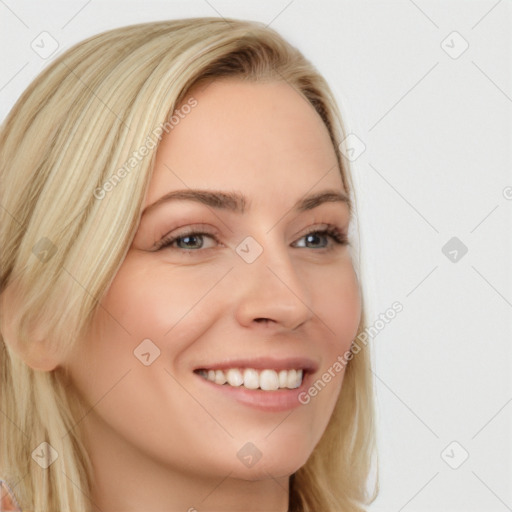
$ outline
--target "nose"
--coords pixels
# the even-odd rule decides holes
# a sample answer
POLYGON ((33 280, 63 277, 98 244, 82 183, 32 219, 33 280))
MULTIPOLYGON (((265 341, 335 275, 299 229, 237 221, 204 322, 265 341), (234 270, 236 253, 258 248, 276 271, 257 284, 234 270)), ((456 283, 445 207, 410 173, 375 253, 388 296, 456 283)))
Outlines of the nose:
POLYGON ((236 315, 238 321, 242 326, 247 327, 257 324, 263 325, 267 328, 272 325, 290 330, 296 329, 310 319, 314 314, 308 290, 309 283, 299 275, 287 248, 283 246, 276 247, 275 243, 273 248, 264 247, 260 256, 250 264, 241 259, 238 263, 234 277, 237 283, 235 295, 237 300, 236 315))

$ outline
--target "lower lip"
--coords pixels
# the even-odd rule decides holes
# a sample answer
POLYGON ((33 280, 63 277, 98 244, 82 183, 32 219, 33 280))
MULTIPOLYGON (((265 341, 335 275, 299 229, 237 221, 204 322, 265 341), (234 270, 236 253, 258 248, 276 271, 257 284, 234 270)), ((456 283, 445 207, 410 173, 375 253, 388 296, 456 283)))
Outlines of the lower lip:
POLYGON ((236 387, 226 384, 220 385, 206 379, 200 375, 195 374, 200 380, 212 389, 224 394, 234 399, 240 403, 263 411, 276 412, 290 410, 303 405, 299 400, 299 395, 307 389, 311 374, 308 372, 303 377, 301 385, 297 388, 293 389, 283 389, 271 391, 266 391, 259 389, 252 390, 242 386, 236 387))

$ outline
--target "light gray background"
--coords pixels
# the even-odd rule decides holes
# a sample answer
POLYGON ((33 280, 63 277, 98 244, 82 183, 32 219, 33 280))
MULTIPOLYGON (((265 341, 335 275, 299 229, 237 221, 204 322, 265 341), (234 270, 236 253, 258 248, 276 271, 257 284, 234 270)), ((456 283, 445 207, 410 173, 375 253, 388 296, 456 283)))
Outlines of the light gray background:
POLYGON ((405 308, 372 338, 377 393, 381 488, 380 496, 371 508, 372 512, 498 512, 512 510, 512 282, 511 278, 512 190, 512 7, 509 1, 316 1, 242 2, 214 0, 181 1, 85 0, 39 2, 0 0, 0 119, 4 118, 18 96, 42 68, 62 51, 86 37, 114 27, 153 20, 198 16, 223 16, 264 21, 301 49, 326 77, 339 100, 350 131, 355 134, 354 167, 362 246, 363 280, 371 325, 397 300, 405 308), (455 236, 469 249, 462 259, 459 247, 447 257, 441 250, 455 236), (51 57, 37 54, 52 49, 46 30, 60 47, 51 57))

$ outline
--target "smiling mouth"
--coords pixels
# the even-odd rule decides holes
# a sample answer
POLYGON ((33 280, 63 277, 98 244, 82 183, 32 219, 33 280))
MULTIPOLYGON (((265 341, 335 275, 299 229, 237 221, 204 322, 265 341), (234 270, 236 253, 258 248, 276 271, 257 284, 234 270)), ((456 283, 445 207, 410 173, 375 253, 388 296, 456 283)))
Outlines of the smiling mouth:
POLYGON ((303 369, 274 370, 270 369, 257 370, 253 368, 232 368, 224 370, 198 369, 193 372, 207 380, 216 384, 234 387, 242 387, 248 389, 254 390, 258 389, 266 391, 273 391, 285 389, 296 389, 302 384, 303 378, 305 373, 303 369))

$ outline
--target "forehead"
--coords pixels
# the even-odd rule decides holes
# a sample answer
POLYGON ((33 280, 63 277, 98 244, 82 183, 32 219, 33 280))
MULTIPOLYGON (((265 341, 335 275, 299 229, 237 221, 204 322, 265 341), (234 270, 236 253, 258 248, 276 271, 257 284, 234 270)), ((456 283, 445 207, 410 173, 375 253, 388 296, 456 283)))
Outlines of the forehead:
POLYGON ((195 188, 236 189, 248 194, 260 192, 302 195, 317 184, 320 188, 333 187, 343 190, 339 167, 328 131, 319 115, 308 101, 286 82, 279 81, 253 82, 230 78, 214 81, 192 89, 182 102, 182 106, 192 98, 197 102, 193 108, 179 109, 179 122, 163 137, 158 150, 146 204, 152 203, 164 192, 175 189, 195 188))

